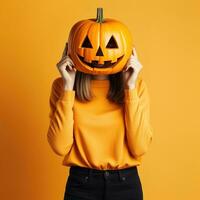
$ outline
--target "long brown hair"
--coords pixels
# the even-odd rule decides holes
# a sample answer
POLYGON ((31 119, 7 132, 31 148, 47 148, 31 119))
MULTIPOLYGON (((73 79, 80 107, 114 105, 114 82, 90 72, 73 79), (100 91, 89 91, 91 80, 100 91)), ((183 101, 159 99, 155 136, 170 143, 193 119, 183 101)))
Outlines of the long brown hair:
MULTIPOLYGON (((77 92, 75 93, 78 100, 83 101, 91 101, 93 97, 93 96, 90 89, 90 82, 92 78, 92 75, 90 74, 84 73, 80 71, 77 70, 75 80, 74 87, 73 89, 77 92)), ((110 83, 110 87, 108 92, 107 97, 109 100, 118 104, 123 104, 124 94, 124 84, 122 71, 119 72, 114 74, 110 74, 108 75, 110 83)))

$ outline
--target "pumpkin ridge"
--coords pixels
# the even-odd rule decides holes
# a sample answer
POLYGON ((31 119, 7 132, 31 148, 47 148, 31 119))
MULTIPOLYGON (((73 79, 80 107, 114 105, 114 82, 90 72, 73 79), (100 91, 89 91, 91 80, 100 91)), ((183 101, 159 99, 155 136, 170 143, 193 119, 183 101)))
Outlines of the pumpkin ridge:
MULTIPOLYGON (((88 34, 91 28, 94 24, 95 23, 91 23, 91 24, 88 29, 87 32, 87 37, 88 35, 88 34)), ((86 51, 84 49, 84 59, 85 57, 85 56, 86 52, 85 54, 86 51)), ((78 56, 79 56, 79 55, 78 54, 78 56)))

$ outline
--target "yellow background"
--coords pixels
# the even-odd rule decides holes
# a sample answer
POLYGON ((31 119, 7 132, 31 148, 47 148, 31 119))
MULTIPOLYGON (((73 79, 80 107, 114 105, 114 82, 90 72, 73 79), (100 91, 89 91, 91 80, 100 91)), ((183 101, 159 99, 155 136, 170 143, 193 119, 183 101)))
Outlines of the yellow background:
POLYGON ((0 199, 5 200, 47 200, 62 200, 69 169, 61 165, 62 158, 53 153, 47 142, 46 135, 49 121, 48 117, 49 107, 48 101, 52 80, 60 75, 55 66, 59 60, 72 25, 80 19, 96 17, 96 7, 104 7, 104 16, 118 19, 125 23, 130 29, 133 35, 139 59, 143 66, 143 75, 148 85, 151 101, 151 120, 155 131, 152 145, 139 168, 140 175, 143 186, 145 200, 178 200, 199 199, 200 171, 200 150, 199 146, 200 134, 200 96, 199 92, 200 80, 200 58, 199 54, 200 42, 200 22, 199 1, 170 0, 164 1, 153 0, 149 1, 133 1, 128 0, 118 1, 114 0, 104 1, 87 0, 83 1, 52 1, 43 0, 27 1, 23 0, 19 1, 1 1, 0 14, 1 61, 0 78, 1 82, 0 87, 1 94, 0 111, 0 151, 1 155, 0 162, 1 183, 0 192, 0 199))

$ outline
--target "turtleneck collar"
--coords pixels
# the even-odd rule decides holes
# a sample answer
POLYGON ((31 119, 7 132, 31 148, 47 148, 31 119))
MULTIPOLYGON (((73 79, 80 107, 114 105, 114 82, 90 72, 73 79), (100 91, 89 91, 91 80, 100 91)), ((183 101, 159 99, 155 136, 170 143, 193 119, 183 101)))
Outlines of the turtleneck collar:
POLYGON ((110 86, 110 80, 108 79, 104 79, 100 80, 96 79, 91 79, 91 86, 94 87, 102 87, 106 88, 110 86))

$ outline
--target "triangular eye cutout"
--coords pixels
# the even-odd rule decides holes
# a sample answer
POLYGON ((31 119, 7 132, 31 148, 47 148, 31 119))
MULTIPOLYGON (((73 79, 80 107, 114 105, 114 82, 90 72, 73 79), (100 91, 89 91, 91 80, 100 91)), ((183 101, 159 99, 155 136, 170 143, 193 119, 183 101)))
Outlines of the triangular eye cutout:
POLYGON ((118 48, 117 42, 116 41, 114 37, 112 35, 106 47, 107 48, 118 48))
POLYGON ((82 44, 82 48, 93 48, 91 43, 88 37, 89 36, 86 36, 83 43, 82 44))

